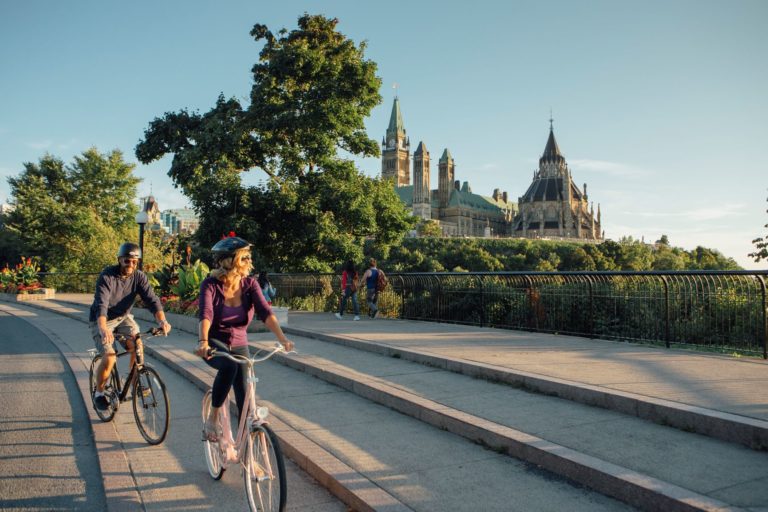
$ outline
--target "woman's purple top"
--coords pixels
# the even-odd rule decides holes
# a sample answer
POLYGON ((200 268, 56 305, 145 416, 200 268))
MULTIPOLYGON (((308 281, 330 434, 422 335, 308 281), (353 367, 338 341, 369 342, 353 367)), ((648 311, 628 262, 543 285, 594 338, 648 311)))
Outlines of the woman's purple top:
POLYGON ((241 306, 233 308, 226 307, 224 303, 223 283, 216 278, 208 277, 201 284, 199 300, 199 320, 208 319, 211 323, 209 337, 234 346, 247 344, 247 328, 252 320, 255 312, 259 319, 263 322, 272 314, 271 308, 264 298, 257 281, 250 277, 246 277, 241 280, 241 306), (239 309, 240 315, 234 312, 239 309))

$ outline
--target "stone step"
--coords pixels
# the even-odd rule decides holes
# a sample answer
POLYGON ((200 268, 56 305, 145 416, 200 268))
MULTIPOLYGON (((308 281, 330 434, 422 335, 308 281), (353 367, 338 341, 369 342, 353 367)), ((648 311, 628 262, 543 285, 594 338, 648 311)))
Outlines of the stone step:
POLYGON ((768 480, 768 459, 765 454, 742 446, 666 427, 615 411, 605 410, 465 376, 393 357, 387 357, 317 340, 294 338, 300 341, 302 357, 278 357, 278 361, 441 429, 451 432, 496 451, 526 461, 644 510, 724 510, 739 507, 768 507, 768 491, 761 488, 768 480))
POLYGON ((692 432, 763 451, 768 450, 768 421, 624 391, 591 385, 580 382, 535 374, 479 362, 384 344, 342 335, 332 335, 295 327, 287 326, 285 332, 357 349, 388 357, 401 359, 467 376, 505 384, 537 393, 561 398, 584 404, 616 411, 687 432, 692 432))

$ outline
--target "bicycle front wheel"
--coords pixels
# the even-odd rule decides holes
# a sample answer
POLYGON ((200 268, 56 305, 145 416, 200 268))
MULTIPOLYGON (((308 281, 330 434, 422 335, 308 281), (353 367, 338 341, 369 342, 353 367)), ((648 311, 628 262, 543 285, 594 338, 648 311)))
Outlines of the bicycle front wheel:
POLYGON ((156 370, 145 364, 139 372, 133 383, 133 408, 135 420, 141 434, 148 443, 154 445, 162 443, 168 433, 170 418, 170 404, 165 385, 156 370))
MULTIPOLYGON (((114 417, 119 406, 119 386, 117 380, 116 368, 113 368, 108 378, 104 388, 104 393, 107 397, 110 403, 109 409, 101 410, 93 404, 94 410, 102 421, 107 422, 111 421, 114 417)), ((97 377, 96 373, 102 359, 102 355, 98 354, 92 360, 89 372, 89 388, 92 401, 96 390, 97 381, 97 377)))
POLYGON ((287 493, 284 458, 274 432, 265 424, 256 427, 250 434, 245 448, 246 452, 244 458, 244 480, 248 505, 252 512, 279 512, 284 511, 287 497, 287 493))
MULTIPOLYGON (((215 480, 221 479, 225 470, 222 462, 221 455, 218 443, 212 442, 204 439, 203 443, 206 462, 210 476, 215 480)), ((205 422, 209 415, 212 405, 212 391, 208 390, 204 396, 202 404, 202 416, 203 432, 205 422)))

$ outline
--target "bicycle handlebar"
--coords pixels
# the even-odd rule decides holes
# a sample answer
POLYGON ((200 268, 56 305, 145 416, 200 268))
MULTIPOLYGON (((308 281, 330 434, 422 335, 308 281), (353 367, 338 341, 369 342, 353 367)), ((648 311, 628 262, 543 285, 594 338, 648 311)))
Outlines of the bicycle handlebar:
POLYGON ((277 343, 275 347, 264 356, 259 358, 255 355, 251 357, 242 356, 238 354, 232 354, 222 350, 227 350, 225 345, 217 340, 211 339, 210 342, 218 347, 223 351, 221 352, 215 347, 209 348, 207 355, 210 357, 225 357, 237 363, 249 362, 252 364, 259 363, 265 361, 278 353, 286 353, 284 354, 296 353, 296 351, 286 351, 284 347, 281 344, 277 343))
MULTIPOLYGON (((154 327, 149 329, 143 333, 137 333, 137 336, 142 338, 142 340, 145 340, 164 335, 163 329, 158 327, 154 327), (143 334, 150 335, 145 337, 140 336, 143 334)), ((117 333, 113 333, 115 340, 126 340, 131 338, 133 336, 117 333)))

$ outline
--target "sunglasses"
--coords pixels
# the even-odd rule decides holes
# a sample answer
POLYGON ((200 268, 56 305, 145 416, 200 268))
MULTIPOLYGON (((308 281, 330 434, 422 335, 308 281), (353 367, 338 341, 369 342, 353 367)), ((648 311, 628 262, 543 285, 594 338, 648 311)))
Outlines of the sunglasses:
POLYGON ((252 259, 251 255, 244 255, 240 257, 241 261, 251 261, 252 259))

